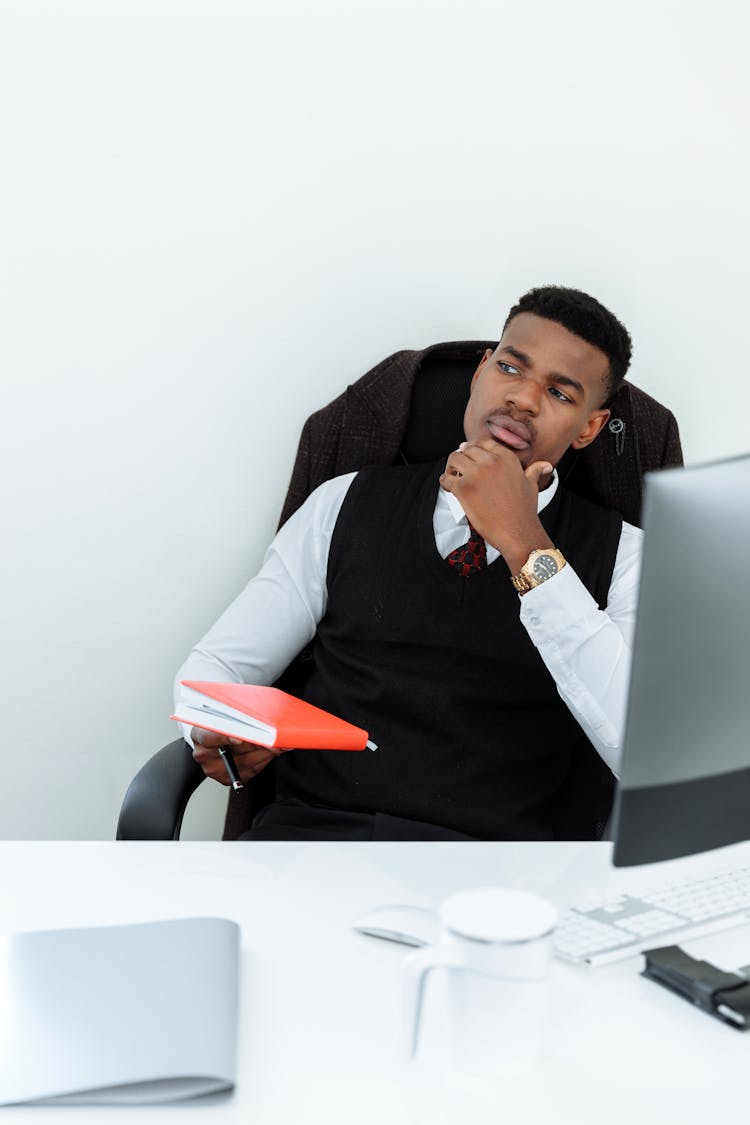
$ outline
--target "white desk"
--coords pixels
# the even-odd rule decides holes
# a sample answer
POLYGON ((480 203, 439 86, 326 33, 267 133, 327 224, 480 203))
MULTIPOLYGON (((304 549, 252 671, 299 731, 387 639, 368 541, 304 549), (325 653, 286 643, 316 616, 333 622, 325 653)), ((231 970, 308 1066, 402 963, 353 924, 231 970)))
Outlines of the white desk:
MULTIPOLYGON (((416 1125, 450 1122, 574 1122, 578 1125, 665 1121, 703 1123, 709 1119, 744 1120, 750 1064, 750 1034, 735 1032, 639 976, 642 957, 590 971, 555 963, 553 975, 554 1015, 550 1045, 532 1078, 509 1079, 500 1099, 456 1087, 429 1049, 419 1065, 403 1069, 397 1059, 401 947, 352 933, 350 922, 379 902, 417 901, 428 905, 461 888, 494 883, 537 890, 563 906, 608 882, 608 844, 197 844, 4 842, 0 844, 0 931, 114 923, 203 914, 231 917, 242 926, 243 946, 238 1087, 235 1094, 171 1107, 132 1109, 14 1107, 1 1110, 2 1125, 122 1120, 131 1115, 144 1125, 190 1120, 261 1125, 302 1123, 416 1125)), ((690 944, 687 949, 729 967, 750 962, 750 926, 690 944)), ((699 865, 750 862, 750 844, 699 858, 699 865)), ((615 887, 640 887, 645 869, 612 873, 615 887)), ((212 970, 196 950, 196 973, 212 970)), ((428 996, 427 1005, 439 1005, 439 989, 428 996)))

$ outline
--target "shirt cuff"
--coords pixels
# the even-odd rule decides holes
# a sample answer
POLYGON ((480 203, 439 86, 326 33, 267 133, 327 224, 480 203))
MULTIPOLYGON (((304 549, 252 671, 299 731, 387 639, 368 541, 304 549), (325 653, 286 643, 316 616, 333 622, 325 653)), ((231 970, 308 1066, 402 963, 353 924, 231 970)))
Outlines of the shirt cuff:
POLYGON ((568 563, 557 574, 526 593, 520 599, 521 604, 520 619, 536 646, 569 631, 572 623, 598 611, 598 605, 572 567, 568 563))
POLYGON ((191 735, 192 727, 184 723, 178 723, 183 733, 183 737, 186 743, 193 749, 196 749, 191 735))

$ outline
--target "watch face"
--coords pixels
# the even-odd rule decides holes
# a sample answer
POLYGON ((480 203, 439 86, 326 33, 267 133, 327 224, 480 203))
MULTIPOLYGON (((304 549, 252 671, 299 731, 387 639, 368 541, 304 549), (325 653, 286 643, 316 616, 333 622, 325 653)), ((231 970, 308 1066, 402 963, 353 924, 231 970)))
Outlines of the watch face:
POLYGON ((557 560, 551 554, 543 553, 538 556, 534 561, 533 566, 533 572, 536 579, 540 581, 544 581, 557 573, 559 569, 557 560))

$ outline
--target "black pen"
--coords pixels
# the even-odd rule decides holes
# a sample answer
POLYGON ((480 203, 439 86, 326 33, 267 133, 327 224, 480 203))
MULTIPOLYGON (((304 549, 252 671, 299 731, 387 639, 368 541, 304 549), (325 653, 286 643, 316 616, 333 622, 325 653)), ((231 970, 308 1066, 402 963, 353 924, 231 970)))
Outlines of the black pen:
POLYGON ((231 750, 225 746, 219 746, 218 750, 223 762, 233 790, 236 792, 244 788, 243 784, 240 778, 231 750))

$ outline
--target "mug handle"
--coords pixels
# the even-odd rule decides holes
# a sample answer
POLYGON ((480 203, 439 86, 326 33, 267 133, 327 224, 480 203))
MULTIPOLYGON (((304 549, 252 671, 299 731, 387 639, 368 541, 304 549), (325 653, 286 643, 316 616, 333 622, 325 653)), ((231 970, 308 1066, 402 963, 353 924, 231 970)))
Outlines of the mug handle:
POLYGON ((417 1049, 424 994, 424 987, 427 975, 433 969, 444 967, 459 969, 466 969, 466 964, 459 952, 453 945, 447 942, 443 942, 416 951, 406 957, 402 965, 402 1003, 401 1046, 403 1056, 408 1060, 414 1057, 417 1049))

